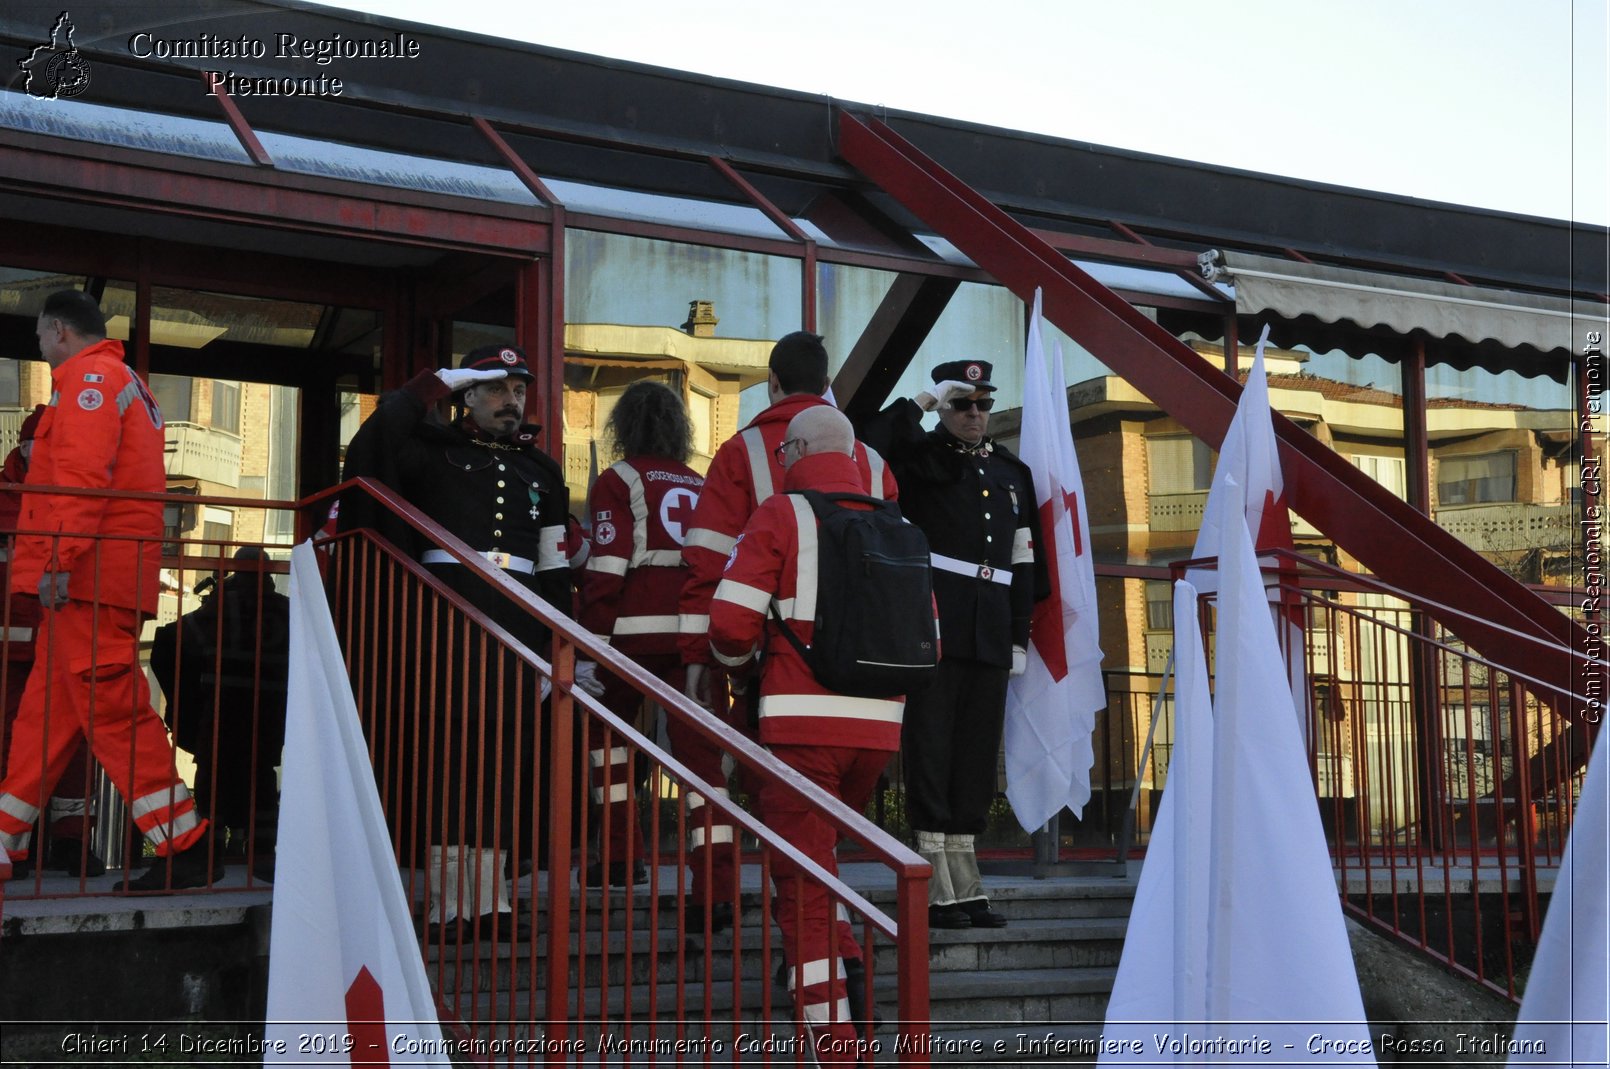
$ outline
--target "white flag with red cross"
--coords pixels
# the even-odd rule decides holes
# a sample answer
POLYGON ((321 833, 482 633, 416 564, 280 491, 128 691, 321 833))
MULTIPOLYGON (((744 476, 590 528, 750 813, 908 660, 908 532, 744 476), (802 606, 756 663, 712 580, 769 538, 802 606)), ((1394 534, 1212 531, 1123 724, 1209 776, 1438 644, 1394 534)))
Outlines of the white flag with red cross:
MULTIPOLYGON (((1220 450, 1192 559, 1219 558, 1224 544, 1225 526, 1232 518, 1225 504, 1231 497, 1219 489, 1225 479, 1234 478, 1245 498, 1239 514, 1258 552, 1293 549, 1288 494, 1279 460, 1265 362, 1269 328, 1265 326, 1257 343, 1255 357, 1240 400, 1220 450)), ((1271 573, 1266 582, 1298 718, 1306 736, 1305 609, 1294 583, 1278 584, 1271 573)), ((1190 569, 1187 578, 1204 595, 1218 590, 1217 573, 1211 569, 1190 569)), ((1267 554, 1259 558, 1264 565, 1284 563, 1267 554)))
POLYGON ((450 1065, 395 857, 392 850, 348 678, 310 542, 292 550, 290 668, 278 840, 281 848, 275 883, 265 1030, 265 1064, 402 1064, 392 1053, 405 1050, 407 1065, 450 1065), (310 1037, 316 1037, 322 1049, 309 1050, 310 1037))
POLYGON ((1098 712, 1106 707, 1092 553, 1083 482, 1072 440, 1059 352, 1054 376, 1048 375, 1042 339, 1040 295, 1037 289, 1028 334, 1019 456, 1033 472, 1043 547, 1051 581, 1051 595, 1035 606, 1025 672, 1009 683, 1004 732, 1008 799, 1022 827, 1036 831, 1065 806, 1079 816, 1091 794, 1090 771, 1095 760, 1091 742, 1098 712))

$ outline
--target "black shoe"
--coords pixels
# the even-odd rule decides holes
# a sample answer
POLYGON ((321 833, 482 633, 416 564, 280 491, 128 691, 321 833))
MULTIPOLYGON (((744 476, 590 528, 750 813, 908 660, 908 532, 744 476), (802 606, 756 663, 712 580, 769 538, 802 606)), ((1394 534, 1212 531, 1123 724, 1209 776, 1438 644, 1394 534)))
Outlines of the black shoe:
POLYGON ((945 930, 969 929, 974 925, 967 911, 957 904, 948 905, 930 905, 928 913, 930 929, 945 930))
MULTIPOLYGON (((712 935, 732 928, 734 917, 734 908, 731 902, 718 902, 710 905, 710 921, 708 930, 712 935)), ((683 910, 685 928, 691 933, 699 933, 705 931, 705 907, 703 903, 685 900, 683 910)))
POLYGON ((260 855, 253 864, 251 870, 255 882, 260 883, 273 884, 274 878, 276 861, 274 855, 270 854, 266 858, 260 855))
POLYGON ((12 872, 10 879, 14 881, 31 878, 33 874, 33 863, 31 858, 11 858, 12 872))
POLYGON ((59 838, 52 841, 45 867, 79 878, 102 876, 106 870, 104 862, 92 851, 86 851, 81 839, 59 838))
POLYGON ((507 943, 518 943, 529 942, 531 935, 530 924, 523 913, 504 912, 483 914, 477 918, 473 925, 465 925, 472 928, 477 939, 507 943), (496 932, 494 937, 494 922, 496 926, 496 932))
POLYGON ((226 868, 220 860, 209 870, 205 841, 169 858, 157 858, 149 869, 140 876, 119 882, 113 889, 119 893, 142 892, 170 892, 183 889, 202 887, 223 877, 226 868), (171 859, 171 880, 168 872, 171 859))
POLYGON ((976 899, 961 904, 973 928, 990 929, 1005 928, 1008 924, 1007 918, 990 907, 987 899, 976 899))
MULTIPOLYGON (((647 867, 640 861, 634 861, 629 866, 624 862, 612 862, 609 866, 608 886, 631 886, 648 882, 647 867)), ((603 862, 595 861, 586 866, 586 877, 589 887, 604 887, 603 872, 603 862)))

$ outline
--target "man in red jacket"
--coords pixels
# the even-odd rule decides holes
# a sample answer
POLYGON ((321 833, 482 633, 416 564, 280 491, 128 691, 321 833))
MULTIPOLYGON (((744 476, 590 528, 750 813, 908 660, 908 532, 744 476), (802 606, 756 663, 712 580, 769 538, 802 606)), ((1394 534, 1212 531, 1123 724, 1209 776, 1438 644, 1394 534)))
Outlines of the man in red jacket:
MULTIPOLYGON (((692 451, 692 427, 680 397, 663 383, 643 380, 626 389, 610 413, 609 425, 620 459, 598 476, 590 493, 591 540, 582 592, 580 621, 653 674, 681 688, 684 668, 678 652, 678 603, 686 575, 682 552, 704 481, 686 462, 692 451)), ((647 876, 638 858, 644 853, 642 829, 635 817, 634 781, 646 768, 628 769, 628 751, 595 732, 588 745, 593 801, 600 807, 599 830, 611 860, 607 874, 599 861, 588 867, 590 884, 640 882, 647 876)), ((733 826, 714 809, 707 828, 704 799, 693 793, 687 800, 692 880, 688 926, 702 929, 705 904, 710 905, 710 928, 718 932, 732 925, 736 852, 733 826)), ((673 753, 694 773, 712 784, 725 784, 721 750, 671 715, 666 724, 673 753)), ((628 722, 637 721, 643 697, 632 685, 608 672, 600 672, 603 704, 628 722)))
MULTIPOLYGON (((739 537, 710 606, 710 645, 717 660, 732 669, 746 664, 762 647, 768 650, 762 670, 758 707, 760 739, 777 757, 856 810, 863 810, 885 766, 899 746, 904 699, 851 697, 823 688, 799 652, 776 633, 777 623, 766 619, 773 600, 798 638, 807 646, 812 639, 817 599, 832 594, 817 588, 817 521, 808 503, 798 496, 776 495, 762 503, 739 537)), ((780 853, 772 862, 776 889, 773 914, 782 931, 790 968, 789 982, 812 1031, 821 1065, 855 1064, 857 1050, 854 1017, 864 1006, 862 954, 849 921, 831 919, 828 893, 780 853)), ((786 467, 784 489, 863 494, 865 487, 854 457, 855 441, 848 419, 831 405, 807 406, 792 418, 777 449, 786 467)), ((761 805, 769 824, 827 872, 836 874, 836 828, 792 792, 769 783, 762 791, 761 805)))
MULTIPOLYGON (((119 886, 120 891, 141 891, 200 886, 223 874, 208 858, 206 827, 176 769, 175 750, 152 707, 138 649, 140 621, 156 612, 163 509, 158 499, 53 495, 30 491, 25 494, 19 529, 53 533, 18 536, 9 582, 12 593, 37 593, 43 610, 37 658, 23 695, 0 793, 0 844, 10 856, 26 856, 38 807, 56 785, 75 746, 87 735, 96 758, 127 800, 136 824, 153 846, 158 860, 146 873, 119 886)), ((122 343, 105 339, 105 322, 93 297, 68 289, 48 296, 36 326, 41 353, 52 369, 53 396, 37 431, 27 485, 164 492, 164 421, 147 387, 124 362, 122 343)))
MULTIPOLYGON (((711 601, 733 547, 751 516, 784 482, 784 466, 777 453, 790 421, 807 407, 831 407, 822 396, 828 388, 828 357, 821 336, 801 330, 782 337, 769 356, 768 389, 771 404, 738 434, 721 445, 713 459, 682 551, 689 570, 680 603, 681 654, 688 667, 685 688, 690 697, 709 708, 712 702, 711 658, 707 636, 711 601)), ((852 457, 860 483, 855 492, 891 500, 898 498, 897 484, 880 454, 859 442, 853 442, 852 457)))
MULTIPOLYGON (((99 857, 85 846, 93 820, 91 804, 87 799, 88 779, 87 748, 80 742, 66 766, 57 786, 66 793, 52 795, 49 805, 49 851, 43 868, 59 870, 78 877, 103 875, 106 867, 99 857)), ((27 680, 35 660, 35 637, 42 615, 36 591, 23 595, 4 596, 4 619, 0 621, 0 636, 4 649, 4 709, 5 737, 11 737, 27 680)), ((48 406, 37 405, 20 427, 18 445, 7 455, 0 471, 0 483, 20 484, 26 480, 35 432, 48 406)), ((21 491, 4 491, 0 493, 0 530, 8 537, 0 547, 0 587, 5 586, 10 566, 10 533, 17 531, 22 502, 21 491)), ((34 865, 24 860, 14 866, 13 879, 29 876, 34 865)), ((0 775, 5 771, 4 757, 0 754, 0 775)))

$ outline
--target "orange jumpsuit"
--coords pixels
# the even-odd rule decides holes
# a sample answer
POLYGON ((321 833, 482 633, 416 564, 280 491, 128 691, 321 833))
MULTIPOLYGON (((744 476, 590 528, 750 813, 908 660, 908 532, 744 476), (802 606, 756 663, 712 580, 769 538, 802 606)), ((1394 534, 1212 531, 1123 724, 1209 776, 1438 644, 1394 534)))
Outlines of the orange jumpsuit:
MULTIPOLYGON (((40 625, 41 607, 33 592, 26 596, 0 597, 0 638, 5 653, 0 658, 0 674, 4 675, 3 687, 5 738, 10 739, 28 676, 34 663, 34 637, 40 625)), ((72 839, 85 839, 91 826, 90 804, 86 796, 88 765, 86 746, 77 746, 58 786, 63 791, 50 799, 51 832, 55 835, 72 839)), ((0 469, 0 483, 24 483, 29 462, 25 452, 47 407, 39 404, 21 426, 18 446, 9 453, 0 469)), ((11 533, 17 531, 22 502, 21 491, 0 491, 0 586, 6 586, 10 568, 11 533)), ((5 772, 4 755, 0 753, 0 776, 5 772)))
MULTIPOLYGON (((0 793, 0 843, 11 856, 26 856, 40 801, 53 790, 81 737, 129 803, 136 824, 162 857, 188 848, 207 829, 176 769, 175 753, 164 726, 151 707, 147 683, 137 660, 140 617, 156 612, 162 529, 161 501, 26 493, 19 524, 18 535, 9 582, 13 593, 35 593, 46 572, 69 575, 66 605, 44 612, 36 646, 36 660, 21 701, 0 793)), ((113 489, 159 493, 165 490, 163 417, 149 391, 124 362, 122 343, 105 339, 73 355, 52 371, 53 396, 37 431, 26 485, 113 489)))

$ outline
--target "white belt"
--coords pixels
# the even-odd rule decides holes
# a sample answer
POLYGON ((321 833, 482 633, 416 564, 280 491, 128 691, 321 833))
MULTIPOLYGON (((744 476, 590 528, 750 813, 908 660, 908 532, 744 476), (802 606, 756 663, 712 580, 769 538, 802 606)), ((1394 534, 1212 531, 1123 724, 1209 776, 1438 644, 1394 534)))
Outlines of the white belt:
MULTIPOLYGON (((496 566, 506 570, 526 574, 534 574, 537 570, 535 562, 529 559, 499 551, 478 551, 477 554, 496 566)), ((461 564, 456 557, 446 551, 433 549, 425 551, 420 558, 423 564, 461 564)))
POLYGON ((1012 569, 972 563, 933 552, 930 559, 933 568, 1010 587, 1012 581, 1012 569))

